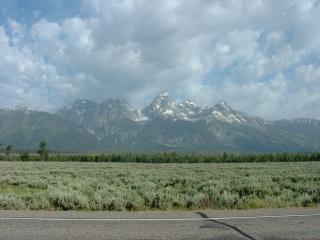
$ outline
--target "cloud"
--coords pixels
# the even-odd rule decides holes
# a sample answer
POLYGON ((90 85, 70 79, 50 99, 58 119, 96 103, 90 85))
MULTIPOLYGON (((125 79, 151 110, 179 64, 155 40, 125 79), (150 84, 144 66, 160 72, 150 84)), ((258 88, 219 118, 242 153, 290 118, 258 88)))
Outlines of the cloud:
POLYGON ((14 41, 15 38, 10 38, 5 32, 4 28, 0 27, 0 87, 1 103, 5 103, 7 106, 11 107, 18 104, 22 104, 39 109, 53 109, 56 104, 61 104, 58 94, 72 91, 73 87, 68 82, 66 76, 61 75, 57 70, 55 66, 45 62, 43 58, 33 53, 32 49, 25 46, 21 46, 14 41))
MULTIPOLYGON (((30 25, 11 19, 0 30, 0 95, 0 103, 2 107, 22 102, 41 109, 55 109, 76 98, 89 98, 101 101, 109 97, 124 97, 139 107, 144 106, 156 94, 161 91, 168 91, 178 99, 193 99, 201 105, 212 104, 219 100, 227 100, 232 105, 244 111, 271 119, 279 118, 307 116, 320 118, 320 108, 316 107, 320 96, 319 87, 319 58, 320 30, 316 20, 320 12, 319 2, 314 0, 300 1, 272 1, 258 0, 253 3, 246 1, 190 1, 172 0, 168 1, 126 0, 119 1, 83 0, 81 4, 84 13, 49 21, 44 14, 30 25)), ((42 9, 33 9, 40 13, 42 9)))

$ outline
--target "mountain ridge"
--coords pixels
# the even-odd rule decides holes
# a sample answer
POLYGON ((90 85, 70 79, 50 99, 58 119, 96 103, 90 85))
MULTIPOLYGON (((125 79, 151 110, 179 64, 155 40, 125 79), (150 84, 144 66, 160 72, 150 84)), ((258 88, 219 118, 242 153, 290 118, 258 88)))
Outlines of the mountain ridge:
POLYGON ((235 110, 223 100, 213 106, 201 107, 189 100, 181 102, 173 101, 167 93, 161 93, 148 105, 142 109, 135 109, 126 101, 122 99, 107 99, 100 103, 86 99, 78 99, 65 106, 55 113, 50 113, 21 108, 10 110, 0 110, 0 142, 12 144, 21 149, 35 149, 39 141, 46 140, 54 151, 99 151, 120 150, 129 151, 133 150, 142 151, 203 151, 207 152, 224 151, 247 152, 291 152, 300 151, 307 152, 320 150, 320 121, 315 119, 299 118, 291 120, 276 120, 272 121, 249 115, 243 112, 235 110))
MULTIPOLYGON (((69 104, 57 111, 57 115, 58 114, 69 109, 73 106, 77 106, 80 103, 89 104, 87 103, 94 104, 99 108, 104 105, 108 102, 112 104, 121 102, 121 104, 116 104, 121 107, 126 106, 128 111, 133 112, 140 117, 134 118, 131 120, 140 121, 148 120, 148 118, 161 117, 166 118, 170 118, 176 120, 184 120, 188 121, 205 119, 210 117, 206 115, 214 114, 216 118, 223 121, 234 122, 244 122, 243 115, 250 117, 246 113, 234 110, 229 104, 224 101, 220 101, 213 106, 208 106, 202 107, 189 100, 184 101, 179 103, 172 100, 167 92, 165 92, 157 95, 151 103, 145 107, 141 109, 134 109, 126 100, 122 99, 112 99, 110 98, 101 103, 98 103, 88 99, 79 99, 75 100, 69 104), (228 113, 230 115, 235 114, 234 119, 227 118, 228 113), (238 119, 235 119, 237 115, 238 119)), ((263 118, 258 118, 261 120, 263 118)))

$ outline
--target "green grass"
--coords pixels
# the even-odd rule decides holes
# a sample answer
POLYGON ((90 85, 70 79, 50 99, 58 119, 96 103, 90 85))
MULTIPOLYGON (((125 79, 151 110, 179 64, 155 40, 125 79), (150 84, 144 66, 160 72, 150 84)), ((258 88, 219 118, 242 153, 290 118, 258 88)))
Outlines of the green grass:
POLYGON ((206 163, 184 164, 113 163, 59 162, 13 162, 0 162, 0 209, 46 209, 69 210, 128 210, 133 211, 137 210, 214 209, 235 208, 239 209, 273 207, 291 207, 320 206, 320 162, 254 163, 206 163))

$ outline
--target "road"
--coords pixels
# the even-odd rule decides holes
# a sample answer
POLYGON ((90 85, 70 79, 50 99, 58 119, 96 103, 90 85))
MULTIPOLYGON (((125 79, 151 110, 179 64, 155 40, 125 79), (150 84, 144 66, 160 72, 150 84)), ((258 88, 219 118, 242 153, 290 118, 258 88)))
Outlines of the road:
POLYGON ((0 211, 0 239, 8 239, 17 240, 28 239, 32 240, 59 239, 92 239, 96 240, 109 239, 222 239, 230 240, 241 239, 255 239, 278 240, 297 239, 301 240, 308 239, 320 239, 320 208, 297 208, 295 209, 277 209, 237 210, 200 211, 194 212, 183 211, 171 212, 81 212, 33 211, 0 211))

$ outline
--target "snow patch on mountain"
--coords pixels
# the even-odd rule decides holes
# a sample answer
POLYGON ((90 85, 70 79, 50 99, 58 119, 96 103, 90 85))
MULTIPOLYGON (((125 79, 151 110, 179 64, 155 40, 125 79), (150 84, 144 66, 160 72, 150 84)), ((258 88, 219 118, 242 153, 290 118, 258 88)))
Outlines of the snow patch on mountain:
POLYGON ((180 103, 173 101, 168 93, 164 92, 155 97, 153 101, 148 106, 143 109, 135 109, 130 106, 129 103, 122 99, 108 99, 102 103, 98 104, 90 100, 84 99, 77 100, 68 105, 58 112, 60 114, 72 119, 76 118, 78 123, 82 123, 86 119, 94 118, 96 122, 98 122, 101 127, 113 119, 129 119, 135 122, 140 122, 149 121, 155 118, 159 118, 170 119, 175 121, 179 120, 190 121, 204 120, 208 122, 217 120, 232 124, 252 124, 259 125, 259 120, 250 117, 244 113, 232 109, 226 102, 222 101, 213 106, 202 108, 190 100, 185 101, 180 103))
POLYGON ((217 104, 213 107, 206 107, 203 111, 203 118, 207 121, 217 120, 230 123, 238 123, 238 124, 247 122, 246 121, 246 120, 242 114, 241 113, 234 110, 228 105, 224 102, 223 103, 219 103, 217 104))

